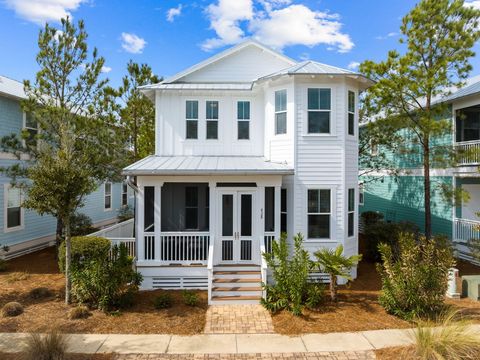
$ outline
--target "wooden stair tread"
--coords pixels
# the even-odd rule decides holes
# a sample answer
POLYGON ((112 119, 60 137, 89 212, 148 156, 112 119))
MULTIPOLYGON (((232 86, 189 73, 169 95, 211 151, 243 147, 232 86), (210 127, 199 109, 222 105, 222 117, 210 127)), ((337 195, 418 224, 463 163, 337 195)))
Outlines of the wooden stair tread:
POLYGON ((246 271, 241 270, 237 271, 214 271, 213 274, 216 275, 255 275, 260 274, 260 271, 246 271))
POLYGON ((216 291, 240 291, 238 292, 245 291, 262 291, 262 288, 260 287, 215 287, 211 290, 216 291))
POLYGON ((262 278, 220 278, 218 279, 214 279, 213 282, 216 283, 260 283, 262 278))
POLYGON ((212 300, 224 301, 235 300, 259 300, 262 298, 259 296, 242 296, 238 295, 240 296, 214 296, 213 295, 212 300))

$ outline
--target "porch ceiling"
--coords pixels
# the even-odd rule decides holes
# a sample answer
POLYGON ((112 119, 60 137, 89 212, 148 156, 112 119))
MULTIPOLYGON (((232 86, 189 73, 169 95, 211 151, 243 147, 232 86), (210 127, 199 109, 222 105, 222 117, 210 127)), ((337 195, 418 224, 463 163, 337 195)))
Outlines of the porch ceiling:
POLYGON ((294 169, 284 163, 279 163, 268 161, 264 157, 252 156, 159 156, 151 155, 123 169, 123 175, 256 175, 289 175, 294 173, 294 169))

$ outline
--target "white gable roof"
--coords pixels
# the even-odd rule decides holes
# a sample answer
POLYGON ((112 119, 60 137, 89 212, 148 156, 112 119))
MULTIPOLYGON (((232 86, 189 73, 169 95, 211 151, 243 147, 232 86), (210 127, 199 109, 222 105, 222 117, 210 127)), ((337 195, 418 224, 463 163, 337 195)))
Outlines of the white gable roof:
POLYGON ((23 83, 6 77, 0 75, 0 94, 15 98, 22 99, 26 98, 26 95, 25 95, 23 83))

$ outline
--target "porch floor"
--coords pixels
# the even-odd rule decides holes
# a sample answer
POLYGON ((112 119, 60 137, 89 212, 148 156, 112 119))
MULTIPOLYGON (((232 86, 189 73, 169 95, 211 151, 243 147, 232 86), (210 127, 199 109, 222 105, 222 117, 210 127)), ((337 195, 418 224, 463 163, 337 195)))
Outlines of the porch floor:
POLYGON ((204 333, 209 334, 269 334, 274 333, 273 323, 270 315, 267 310, 260 305, 213 305, 208 308, 206 315, 206 321, 204 333))

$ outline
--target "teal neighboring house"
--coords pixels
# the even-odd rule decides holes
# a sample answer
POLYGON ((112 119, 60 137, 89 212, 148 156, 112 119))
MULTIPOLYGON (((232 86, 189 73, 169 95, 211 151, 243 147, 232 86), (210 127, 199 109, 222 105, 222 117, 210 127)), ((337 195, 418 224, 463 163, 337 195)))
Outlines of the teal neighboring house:
MULTIPOLYGON (((435 167, 431 169, 432 189, 432 233, 448 236, 455 244, 460 257, 469 259, 469 250, 465 245, 468 239, 480 237, 480 219, 476 214, 480 209, 480 75, 470 79, 464 87, 454 92, 446 98, 442 100, 448 104, 448 111, 444 117, 452 122, 452 132, 443 138, 434 140, 438 144, 452 144, 460 150, 465 150, 466 154, 461 158, 455 168, 441 169, 435 167), (443 198, 441 188, 443 184, 465 189, 470 194, 470 199, 455 207, 443 198)), ((386 221, 393 222, 407 221, 415 223, 423 230, 424 227, 423 192, 423 172, 420 157, 410 154, 392 154, 401 172, 397 177, 389 176, 384 173, 371 174, 367 177, 360 177, 360 182, 363 189, 360 195, 359 212, 374 211, 382 213, 386 221), (375 181, 370 181, 375 177, 375 181)), ((408 134, 405 133, 406 144, 410 143, 408 134)), ((381 147, 373 151, 382 151, 381 147)))
MULTIPOLYGON (((10 187, 10 179, 0 172, 0 242, 2 246, 7 245, 10 249, 4 257, 13 257, 48 246, 55 240, 56 219, 50 216, 41 216, 33 211, 27 210, 21 207, 22 195, 20 189, 10 187)), ((90 217, 95 227, 103 227, 117 222, 118 211, 125 206, 132 206, 134 201, 133 191, 124 183, 105 183, 99 185, 98 189, 87 197, 85 205, 80 211, 90 217)), ((20 134, 23 128, 33 134, 38 133, 37 124, 26 114, 21 109, 20 102, 25 96, 22 83, 0 75, 0 138, 13 133, 20 134)), ((19 161, 12 155, 0 151, 0 167, 4 167, 19 161)))

